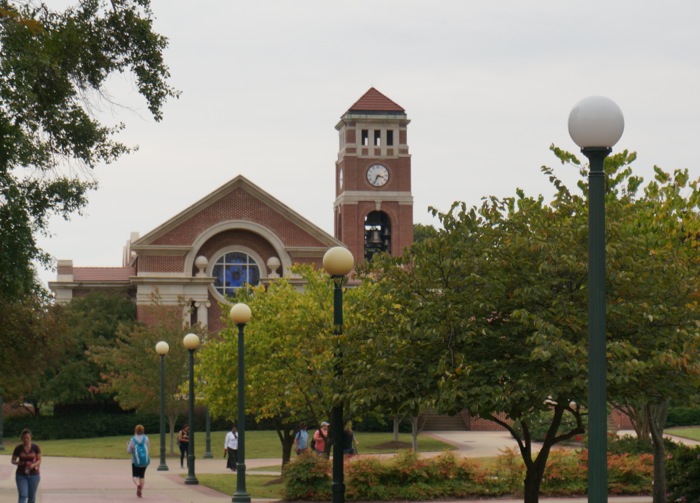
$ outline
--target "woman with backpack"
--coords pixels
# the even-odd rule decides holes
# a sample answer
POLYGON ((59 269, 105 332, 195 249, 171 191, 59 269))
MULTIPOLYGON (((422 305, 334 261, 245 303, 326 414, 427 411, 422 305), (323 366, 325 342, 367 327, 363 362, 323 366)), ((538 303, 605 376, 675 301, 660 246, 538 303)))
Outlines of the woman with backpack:
POLYGON ((135 428, 135 434, 129 441, 127 447, 127 452, 132 454, 132 479, 137 488, 137 496, 142 498, 142 493, 145 481, 145 471, 150 462, 149 449, 150 443, 148 438, 145 434, 143 425, 138 424, 135 428))

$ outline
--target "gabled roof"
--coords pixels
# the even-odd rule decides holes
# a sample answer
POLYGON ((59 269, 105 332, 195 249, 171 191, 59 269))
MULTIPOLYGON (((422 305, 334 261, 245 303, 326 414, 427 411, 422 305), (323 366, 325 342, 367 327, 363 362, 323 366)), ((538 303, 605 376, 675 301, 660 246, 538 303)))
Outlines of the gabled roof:
POLYGON ((358 101, 349 108, 348 112, 363 113, 379 112, 398 113, 402 114, 406 112, 402 107, 381 93, 372 86, 358 101))
POLYGON ((342 243, 302 216, 241 175, 239 175, 167 221, 132 243, 130 249, 137 250, 145 246, 153 245, 160 238, 194 217, 202 211, 228 196, 235 191, 240 189, 250 194, 269 208, 281 215, 299 228, 319 241, 324 246, 338 246, 342 243))

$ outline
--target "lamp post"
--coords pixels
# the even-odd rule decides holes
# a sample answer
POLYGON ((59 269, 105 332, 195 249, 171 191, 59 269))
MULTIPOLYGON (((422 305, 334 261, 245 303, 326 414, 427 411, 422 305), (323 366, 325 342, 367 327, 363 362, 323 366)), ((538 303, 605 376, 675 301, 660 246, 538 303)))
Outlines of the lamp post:
POLYGON ((231 309, 229 314, 230 318, 238 328, 238 433, 237 484, 235 492, 232 498, 232 502, 237 503, 248 503, 252 500, 246 490, 246 484, 245 473, 246 469, 245 460, 245 384, 244 361, 244 330, 245 326, 250 319, 252 315, 250 307, 243 303, 237 303, 231 309))
POLYGON ((168 471, 169 469, 166 463, 165 429, 165 358, 169 350, 169 346, 167 342, 163 341, 159 341, 155 347, 156 352, 160 357, 160 464, 157 469, 159 471, 168 471))
POLYGON ((196 334, 190 333, 183 338, 183 344, 189 353, 189 423, 190 427, 188 447, 188 474, 185 480, 185 484, 192 485, 197 485, 198 481, 195 475, 195 450, 194 403, 195 396, 194 391, 194 353, 200 343, 200 339, 196 334))
POLYGON ((3 397, 3 391, 0 386, 0 451, 4 450, 4 426, 3 405, 4 404, 3 397))
MULTIPOLYGON (((351 252, 343 247, 333 247, 326 252, 323 258, 323 266, 325 270, 332 278, 334 285, 334 334, 337 340, 342 334, 343 317, 342 312, 342 286, 344 278, 354 268, 354 259, 351 252)), ((332 416, 333 460, 332 471, 332 503, 343 503, 345 494, 342 438, 343 434, 343 406, 341 401, 333 405, 332 416)), ((338 385, 340 388, 342 377, 342 369, 340 363, 342 356, 342 351, 338 340, 335 356, 335 374, 338 385)))
POLYGON ((588 503, 601 503, 607 501, 608 494, 607 481, 607 388, 605 263, 605 184, 604 161, 622 135, 624 128, 624 119, 620 108, 608 98, 600 96, 590 96, 576 104, 569 115, 568 126, 570 136, 589 160, 589 247, 588 270, 588 368, 589 448, 588 471, 588 503))
POLYGON ((205 446, 204 459, 212 459, 213 455, 211 451, 211 418, 210 413, 208 405, 205 409, 205 426, 206 430, 205 441, 205 446))

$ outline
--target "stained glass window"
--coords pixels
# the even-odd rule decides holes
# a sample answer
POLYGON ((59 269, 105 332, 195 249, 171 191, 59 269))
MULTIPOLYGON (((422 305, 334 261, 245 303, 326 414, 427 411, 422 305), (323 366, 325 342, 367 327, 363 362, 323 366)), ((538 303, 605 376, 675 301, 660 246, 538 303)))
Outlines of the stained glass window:
POLYGON ((260 282, 260 269, 252 257, 245 253, 241 252, 230 252, 223 255, 216 261, 211 275, 215 278, 214 285, 215 289, 223 296, 232 296, 236 290, 247 284, 256 285, 260 282))

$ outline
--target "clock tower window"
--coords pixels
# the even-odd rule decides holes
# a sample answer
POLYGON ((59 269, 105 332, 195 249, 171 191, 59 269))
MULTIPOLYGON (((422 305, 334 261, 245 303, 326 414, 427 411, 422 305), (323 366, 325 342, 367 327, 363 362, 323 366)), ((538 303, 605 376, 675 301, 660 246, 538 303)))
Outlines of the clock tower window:
POLYGON ((365 129, 364 129, 362 130, 361 131, 361 145, 364 146, 369 146, 369 131, 365 129))
POLYGON ((387 146, 393 146, 394 143, 393 138, 393 130, 387 130, 387 134, 386 143, 387 146))
POLYGON ((381 211, 372 211, 367 216, 365 220, 364 230, 365 260, 371 260, 373 256, 377 253, 391 252, 391 226, 389 218, 387 214, 381 211))

